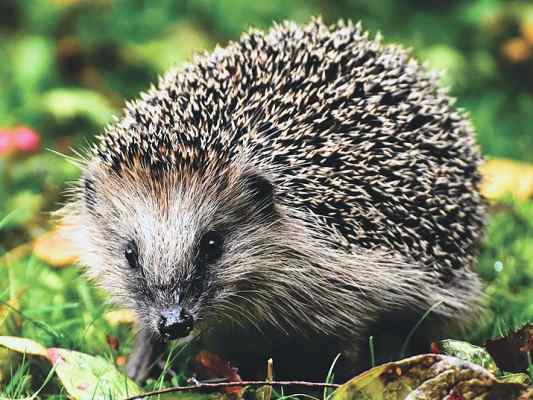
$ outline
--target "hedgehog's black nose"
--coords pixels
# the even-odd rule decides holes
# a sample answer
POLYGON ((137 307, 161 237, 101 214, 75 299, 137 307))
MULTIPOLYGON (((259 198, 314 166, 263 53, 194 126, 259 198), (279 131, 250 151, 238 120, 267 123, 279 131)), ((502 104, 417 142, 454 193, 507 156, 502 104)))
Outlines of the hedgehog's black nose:
POLYGON ((177 307, 175 308, 166 310, 161 313, 158 327, 160 335, 166 340, 170 340, 185 337, 190 333, 193 327, 193 317, 187 312, 181 308, 177 307))

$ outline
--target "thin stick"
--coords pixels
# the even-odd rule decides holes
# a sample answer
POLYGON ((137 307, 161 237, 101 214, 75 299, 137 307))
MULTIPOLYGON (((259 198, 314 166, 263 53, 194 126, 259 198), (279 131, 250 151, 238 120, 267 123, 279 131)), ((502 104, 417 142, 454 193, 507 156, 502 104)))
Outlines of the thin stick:
MULTIPOLYGON (((273 380, 273 359, 269 358, 267 362, 267 373, 266 380, 270 382, 274 381, 273 380)), ((272 386, 268 384, 265 391, 264 400, 271 400, 272 394, 272 386)))
POLYGON ((196 385, 186 386, 179 386, 153 391, 129 397, 123 400, 134 400, 156 395, 174 392, 189 391, 209 389, 218 389, 227 387, 242 386, 260 386, 267 385, 290 386, 299 386, 321 388, 327 387, 332 388, 337 388, 341 385, 329 383, 321 383, 301 381, 270 381, 267 380, 263 381, 245 381, 231 382, 209 383, 201 383, 196 385))

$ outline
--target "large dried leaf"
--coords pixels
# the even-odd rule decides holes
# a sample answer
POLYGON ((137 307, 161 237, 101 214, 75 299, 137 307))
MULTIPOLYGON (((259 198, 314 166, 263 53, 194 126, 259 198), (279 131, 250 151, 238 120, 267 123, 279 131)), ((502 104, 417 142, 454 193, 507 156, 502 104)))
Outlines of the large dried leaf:
POLYGON ((526 372, 529 365, 529 359, 533 359, 533 324, 529 323, 524 326, 516 332, 512 332, 505 336, 488 341, 485 345, 488 351, 494 359, 499 368, 508 372, 526 372))
POLYGON ((352 379, 334 392, 332 400, 402 400, 406 399, 415 400, 485 399, 499 399, 514 400, 530 398, 518 396, 529 396, 533 391, 525 385, 498 381, 491 373, 477 365, 451 356, 429 354, 412 357, 396 362, 388 363, 374 368, 352 379))

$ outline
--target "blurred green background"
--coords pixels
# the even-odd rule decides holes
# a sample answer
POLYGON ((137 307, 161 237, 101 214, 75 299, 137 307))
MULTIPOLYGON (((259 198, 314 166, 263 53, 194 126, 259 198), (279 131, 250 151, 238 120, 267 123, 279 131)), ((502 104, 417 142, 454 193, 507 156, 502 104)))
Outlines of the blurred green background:
MULTIPOLYGON (((329 1, 321 0, 264 1, 236 0, 157 1, 125 0, 0 0, 0 255, 38 236, 50 227, 49 212, 60 208, 67 182, 79 176, 77 168, 55 152, 72 155, 71 148, 84 148, 122 108, 125 100, 134 98, 168 68, 191 59, 193 53, 235 40, 250 27, 268 28, 275 21, 290 19, 303 23, 318 14, 329 24, 340 18, 358 20, 372 33, 382 32, 387 43, 398 43, 413 49, 413 53, 431 68, 444 71, 442 81, 458 99, 458 105, 469 112, 477 132, 478 140, 486 156, 533 162, 533 2, 529 0, 350 0, 329 1), (1 140, 22 130, 30 131, 40 142, 39 146, 9 152, 1 140)), ((111 327, 101 320, 102 311, 101 298, 73 269, 56 270, 28 255, 9 265, 0 265, 0 300, 5 301, 16 293, 28 290, 29 295, 21 295, 20 309, 33 320, 55 327, 57 335, 49 336, 34 323, 24 323, 16 334, 38 338, 46 344, 83 349, 89 352, 109 353, 104 332, 109 332, 128 344, 132 332, 111 327)), ((486 242, 481 255, 478 270, 487 285, 490 309, 488 319, 469 335, 476 342, 501 333, 533 318, 533 202, 510 198, 492 206, 486 242)), ((26 384, 21 384, 20 393, 31 393, 26 384)), ((129 349, 127 344, 121 351, 126 355, 129 349)), ((7 393, 18 393, 12 387, 7 393)))

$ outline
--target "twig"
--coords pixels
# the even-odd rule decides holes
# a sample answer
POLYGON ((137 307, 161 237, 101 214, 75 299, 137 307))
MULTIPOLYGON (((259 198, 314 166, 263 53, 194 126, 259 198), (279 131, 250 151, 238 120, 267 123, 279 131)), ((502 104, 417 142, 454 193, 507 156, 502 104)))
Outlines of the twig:
MULTIPOLYGON (((269 383, 273 381, 273 359, 269 358, 267 362, 267 374, 266 379, 269 383)), ((271 400, 272 394, 272 386, 270 383, 266 388, 264 396, 264 400, 271 400)))
POLYGON ((142 394, 129 397, 123 400, 134 400, 161 394, 185 391, 211 389, 218 389, 227 387, 242 386, 261 386, 266 385, 289 386, 299 386, 319 388, 329 387, 330 388, 337 388, 341 385, 329 383, 322 383, 302 381, 243 381, 231 382, 209 383, 201 383, 196 385, 184 386, 179 386, 148 392, 142 394))

